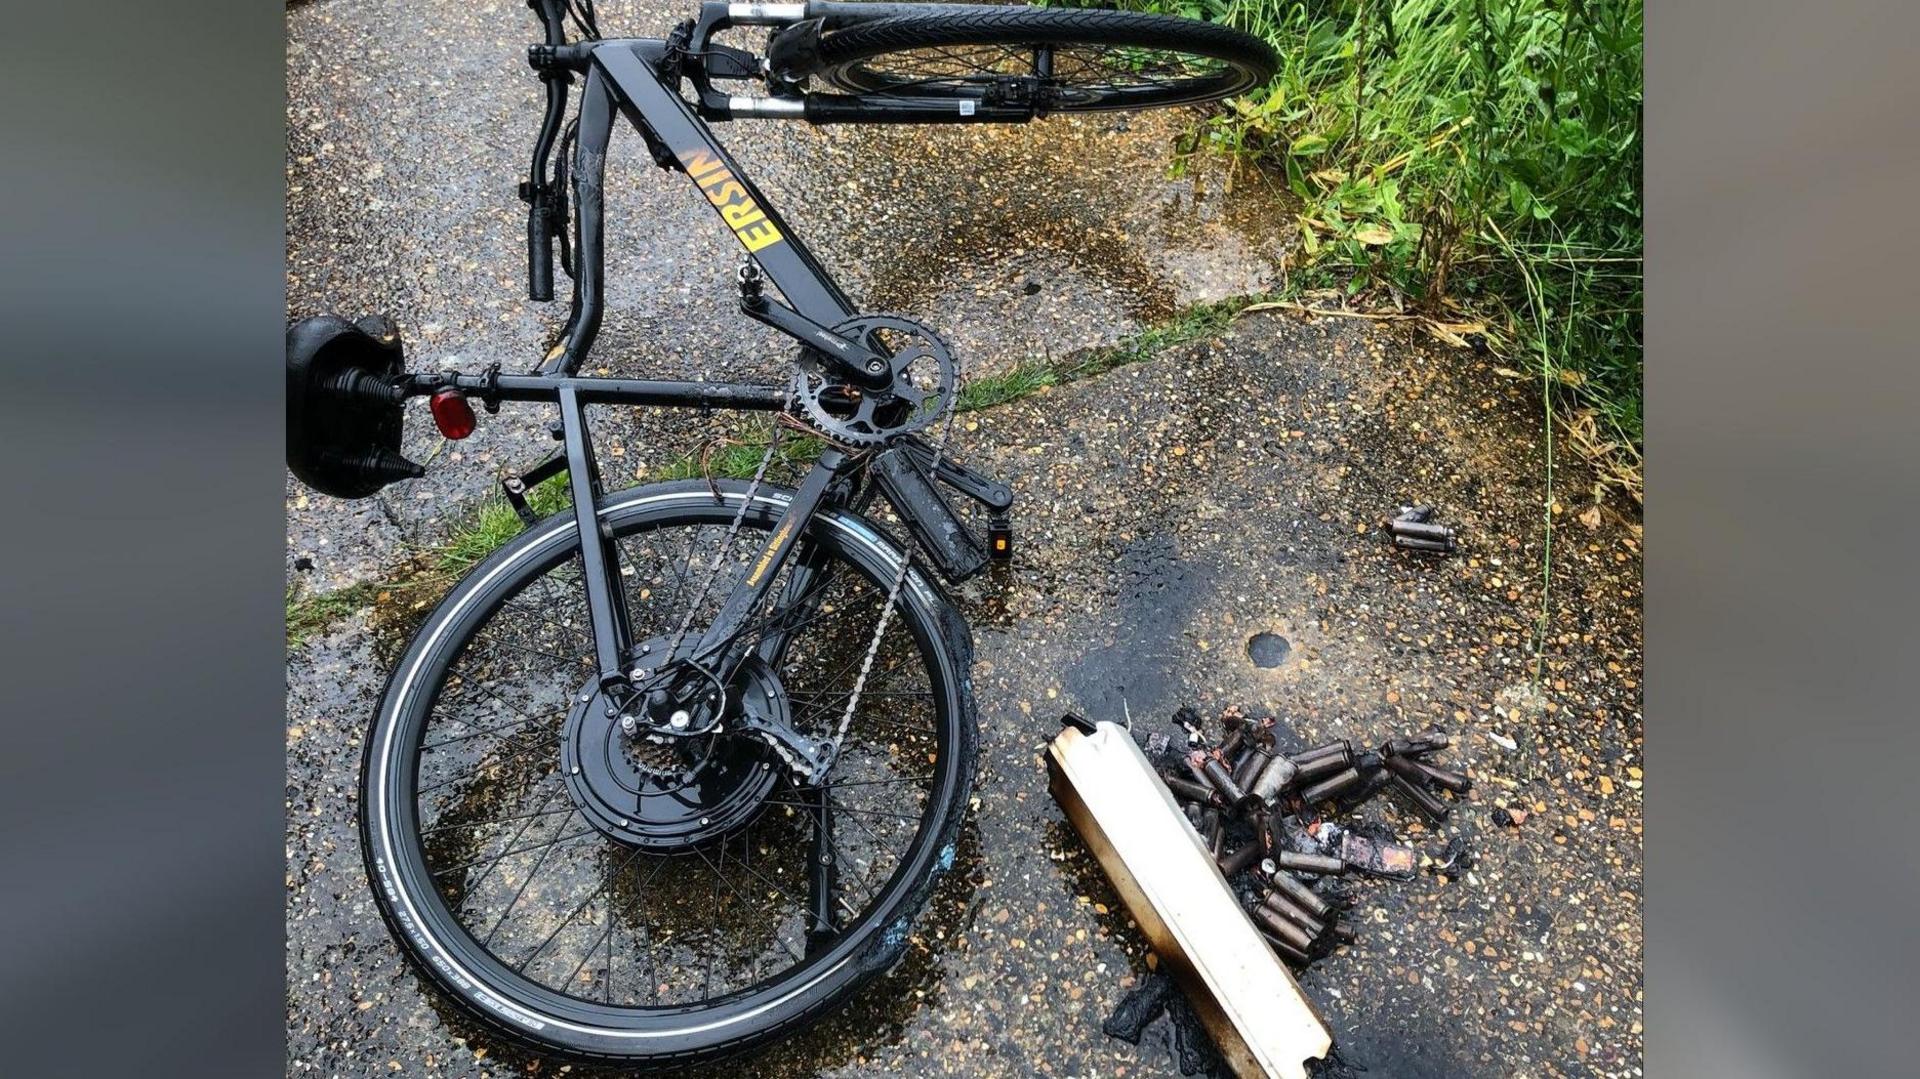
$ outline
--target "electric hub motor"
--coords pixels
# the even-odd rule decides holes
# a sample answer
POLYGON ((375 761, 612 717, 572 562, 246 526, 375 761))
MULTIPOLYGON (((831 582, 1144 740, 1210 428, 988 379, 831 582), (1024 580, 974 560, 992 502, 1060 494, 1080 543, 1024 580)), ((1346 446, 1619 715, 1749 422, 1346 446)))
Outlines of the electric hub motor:
POLYGON ((660 854, 681 850, 739 831, 755 818, 776 786, 784 767, 766 742, 744 731, 738 720, 743 709, 757 719, 783 724, 792 722, 786 695, 771 667, 755 656, 741 664, 723 703, 729 714, 717 726, 703 719, 689 735, 640 726, 631 734, 622 728, 619 709, 604 692, 591 683, 577 692, 561 734, 561 757, 567 790, 581 813, 600 831, 623 843, 660 854))

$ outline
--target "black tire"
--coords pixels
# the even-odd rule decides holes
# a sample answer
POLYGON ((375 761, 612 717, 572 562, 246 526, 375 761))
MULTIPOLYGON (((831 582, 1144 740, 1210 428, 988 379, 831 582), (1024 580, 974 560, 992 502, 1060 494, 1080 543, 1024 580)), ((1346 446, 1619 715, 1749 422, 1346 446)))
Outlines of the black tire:
MULTIPOLYGON (((870 870, 876 880, 858 912, 843 900, 850 923, 800 956, 777 924, 770 932, 794 957, 794 965, 762 982, 696 1004, 644 1001, 675 968, 654 966, 657 954, 731 945, 732 925, 721 925, 710 938, 688 933, 671 920, 647 924, 642 938, 627 927, 627 940, 645 940, 645 977, 636 968, 626 979, 645 984, 616 1000, 615 928, 626 916, 626 886, 605 892, 606 1003, 600 1002, 597 974, 588 1000, 576 995, 580 965, 559 979, 560 990, 514 970, 491 951, 499 923, 483 942, 449 907, 444 890, 481 891, 463 865, 459 884, 441 884, 423 837, 451 816, 456 829, 469 827, 443 794, 425 818, 422 738, 443 706, 440 690, 469 643, 485 630, 489 641, 502 630, 493 617, 533 595, 527 587, 577 567, 578 538, 570 513, 537 524, 474 568, 425 621, 391 675, 363 755, 360 820, 363 853, 378 907, 404 952, 444 995, 508 1038, 554 1054, 653 1069, 721 1056, 764 1042, 817 1015, 893 964, 905 950, 909 927, 952 859, 968 800, 977 749, 976 713, 971 691, 969 630, 940 591, 917 567, 909 571, 883 651, 911 657, 891 670, 924 662, 928 691, 914 694, 933 718, 922 742, 895 733, 891 752, 925 775, 929 788, 916 823, 872 825, 911 839, 892 870, 870 870)), ((723 530, 745 498, 745 484, 722 482, 718 502, 703 482, 642 487, 608 497, 600 515, 616 536, 635 543, 683 526, 689 538, 723 530)), ((823 512, 815 517, 806 541, 854 588, 877 588, 876 611, 905 554, 873 526, 851 513, 823 512)), ((505 787, 504 771, 545 770, 516 797, 530 798, 534 782, 566 788, 559 763, 546 763, 547 743, 536 726, 529 747, 506 735, 508 749, 459 750, 497 762, 473 766, 474 783, 505 787)), ((772 528, 791 493, 762 484, 734 546, 757 552, 758 534, 772 528)), ((688 855, 661 855, 675 871, 659 886, 667 903, 688 906, 681 893, 701 866, 688 855)), ((490 670, 491 658, 478 668, 459 666, 453 705, 475 700, 476 670, 490 670)), ((549 906, 548 921, 535 920, 526 940, 539 933, 574 897, 557 904, 545 883, 533 893, 549 906)), ((542 871, 538 863, 525 874, 502 923, 542 871)), ((736 891, 741 917, 751 918, 764 902, 736 891)), ((582 913, 577 907, 555 926, 529 961, 582 913)), ((556 949, 541 961, 556 967, 573 956, 556 949)), ((495 842, 502 830, 473 841, 466 854, 495 842)), ((548 639, 527 637, 510 646, 529 650, 548 639)), ((574 675, 570 666, 544 680, 560 684, 574 675)), ((465 728, 484 732, 507 729, 466 720, 465 728)), ((707 993, 713 991, 714 959, 706 958, 707 993)), ((576 697, 569 688, 559 694, 563 712, 576 697)), ((745 976, 757 978, 764 961, 756 959, 745 976)), ((758 849, 785 852, 778 838, 758 849)), ((500 868, 501 888, 510 887, 509 870, 500 868)), ((607 889, 617 879, 607 856, 607 889)), ((587 839, 625 852, 609 838, 587 839)), ((745 842, 749 869, 754 857, 751 837, 745 842)), ((723 844, 716 877, 728 864, 723 844)), ((699 857, 713 868, 711 845, 699 857)), ((602 945, 589 942, 582 963, 602 945)), ((645 586, 628 577, 629 594, 645 586)), ((518 817, 486 821, 499 828, 518 817)), ((784 872, 763 861, 762 873, 784 872)), ((642 892, 652 902, 652 876, 642 892)), ((885 764, 887 748, 872 753, 885 764)), ((765 826, 763 809, 752 827, 765 826)), ((844 841, 829 830, 830 845, 844 841)), ((512 852, 517 836, 501 848, 512 852)))
POLYGON ((1043 112, 1085 112, 1141 109, 1215 101, 1257 88, 1273 78, 1279 59, 1264 41, 1233 28, 1174 16, 1088 9, 930 5, 922 12, 888 16, 829 33, 819 40, 815 72, 837 88, 853 94, 978 97, 1008 75, 1033 75, 1041 79, 1043 112), (1035 66, 1041 49, 1048 50, 1052 71, 1042 74, 1035 66))

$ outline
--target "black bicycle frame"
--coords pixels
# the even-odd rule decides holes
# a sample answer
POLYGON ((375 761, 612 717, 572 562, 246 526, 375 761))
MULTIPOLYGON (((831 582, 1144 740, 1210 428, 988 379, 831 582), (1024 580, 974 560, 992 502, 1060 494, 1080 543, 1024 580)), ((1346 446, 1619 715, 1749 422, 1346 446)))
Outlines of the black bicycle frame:
MULTIPOLYGON (((404 386, 412 397, 453 389, 493 405, 503 401, 554 403, 559 408, 566 466, 581 543, 581 563, 601 687, 631 686, 632 623, 618 580, 616 547, 597 516, 604 493, 584 410, 588 404, 780 411, 789 405, 787 388, 771 385, 576 377, 598 333, 603 302, 604 192, 605 160, 617 111, 643 135, 658 162, 686 174, 792 308, 752 312, 809 342, 841 349, 842 340, 823 332, 811 339, 805 334, 840 324, 856 314, 852 303, 682 97, 660 77, 667 43, 653 40, 600 41, 568 47, 587 60, 572 184, 577 216, 575 296, 566 331, 536 375, 413 374, 404 386)), ((736 584, 688 658, 705 667, 724 666, 738 638, 765 603, 774 582, 819 509, 851 498, 858 481, 845 482, 863 459, 829 447, 801 482, 743 579, 736 584)), ((845 360, 822 347, 826 361, 845 360)), ((864 369, 844 373, 866 378, 864 369)))

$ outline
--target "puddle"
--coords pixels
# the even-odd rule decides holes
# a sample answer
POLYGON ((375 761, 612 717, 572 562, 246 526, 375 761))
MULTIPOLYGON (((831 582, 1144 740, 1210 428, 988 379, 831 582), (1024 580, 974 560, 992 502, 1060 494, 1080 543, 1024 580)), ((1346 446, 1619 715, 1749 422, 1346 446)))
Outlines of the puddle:
POLYGON ((1286 660, 1292 647, 1288 639, 1275 633, 1263 632, 1254 635, 1247 643, 1247 654, 1256 666, 1267 669, 1280 667, 1286 660))

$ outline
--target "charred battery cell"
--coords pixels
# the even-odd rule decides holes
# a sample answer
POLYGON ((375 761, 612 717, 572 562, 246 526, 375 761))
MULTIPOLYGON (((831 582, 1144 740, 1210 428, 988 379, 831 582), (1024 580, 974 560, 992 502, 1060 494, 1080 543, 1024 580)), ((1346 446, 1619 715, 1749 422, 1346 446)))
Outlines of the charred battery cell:
POLYGON ((1264 906, 1255 906, 1251 913, 1255 920, 1276 936, 1286 941, 1304 955, 1312 949, 1313 938, 1303 929, 1264 906))
POLYGON ((1318 875, 1343 875, 1347 866, 1340 858, 1281 850, 1274 855, 1274 860, 1280 869, 1302 872, 1318 875))
POLYGON ((1189 761, 1200 771, 1201 775, 1224 799, 1229 805, 1237 805, 1245 801, 1245 793, 1234 781, 1232 776, 1218 758, 1202 751, 1196 751, 1189 755, 1189 761))
POLYGON ((1262 866, 1266 871, 1266 876, 1276 891, 1284 894, 1298 906, 1317 918, 1326 919, 1332 910, 1331 906, 1303 883, 1286 872, 1280 871, 1278 865, 1269 861, 1262 866))
POLYGON ((1432 765, 1422 761, 1414 761, 1415 766, 1433 783, 1457 794, 1464 794, 1470 791, 1472 786, 1470 777, 1463 773, 1432 765))
POLYGON ((1292 902, 1280 892, 1270 891, 1263 897, 1262 902, 1264 906, 1292 922, 1306 932, 1312 938, 1318 938, 1326 929, 1325 924, 1292 902))
POLYGON ((1395 788, 1408 799, 1423 816, 1432 824, 1444 823, 1450 813, 1449 808, 1429 791, 1395 771, 1391 781, 1395 788))
POLYGON ((1210 786, 1170 776, 1162 776, 1162 780, 1170 792, 1183 802, 1196 802, 1209 805, 1218 799, 1210 786))
POLYGON ((1450 736, 1444 732, 1436 730, 1430 730, 1408 738, 1393 738, 1381 746, 1382 754, 1390 756, 1422 756, 1447 747, 1451 744, 1450 736))
POLYGON ((1223 876, 1231 877, 1247 868, 1263 855, 1263 849, 1258 841, 1250 841, 1229 855, 1219 860, 1219 865, 1223 876))
POLYGON ((1338 754, 1350 756, 1352 751, 1351 744, 1347 739, 1342 739, 1290 755, 1295 762, 1299 764, 1333 754, 1338 754))
POLYGON ((1382 768, 1378 768, 1366 774, 1361 784, 1342 793, 1337 802, 1338 807, 1343 811, 1349 810, 1365 802, 1391 784, 1393 774, 1382 768))
POLYGON ((1322 777, 1333 774, 1352 766, 1353 756, 1350 749, 1343 748, 1338 751, 1324 754, 1303 761, 1298 757, 1293 758, 1298 770, 1298 778, 1300 783, 1309 783, 1322 777))
POLYGON ((1266 761, 1264 765, 1254 778, 1251 791, 1254 797, 1269 806, 1273 805, 1281 792, 1291 786, 1298 778, 1299 768, 1291 759, 1276 754, 1266 761))
POLYGON ((1274 951, 1284 959, 1298 966, 1306 966, 1310 961, 1308 955, 1271 933, 1261 929, 1261 936, 1272 947, 1274 951))
POLYGON ((1326 779, 1302 792, 1301 798, 1310 804, 1328 799, 1360 783, 1362 775, 1355 769, 1349 768, 1326 779))
POLYGON ((1249 746, 1236 762, 1232 773, 1235 784, 1245 791, 1251 792, 1253 781, 1267 760, 1267 754, 1257 746, 1249 746))

